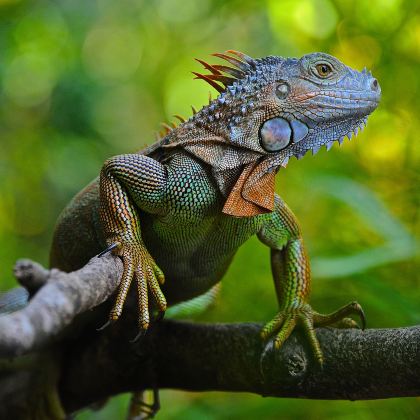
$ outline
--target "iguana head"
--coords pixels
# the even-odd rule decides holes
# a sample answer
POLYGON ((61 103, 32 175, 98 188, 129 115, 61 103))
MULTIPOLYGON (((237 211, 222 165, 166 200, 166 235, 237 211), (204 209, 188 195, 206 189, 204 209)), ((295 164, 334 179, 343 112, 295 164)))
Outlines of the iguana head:
POLYGON ((199 60, 211 74, 205 75, 196 73, 197 77, 205 80, 220 91, 220 95, 192 118, 192 122, 202 128, 206 133, 211 132, 207 139, 186 143, 185 148, 212 165, 214 175, 222 190, 227 185, 226 180, 237 169, 236 183, 230 191, 226 191, 227 199, 224 212, 238 216, 250 216, 272 210, 274 203, 274 175, 281 166, 285 166, 292 155, 300 159, 310 149, 314 155, 324 144, 329 151, 335 141, 342 142, 345 136, 350 137, 366 124, 367 117, 378 105, 382 93, 377 80, 365 69, 361 72, 352 69, 326 53, 314 53, 306 55, 299 59, 272 56, 255 60, 237 51, 228 51, 228 54, 214 54, 235 66, 211 65, 199 60))

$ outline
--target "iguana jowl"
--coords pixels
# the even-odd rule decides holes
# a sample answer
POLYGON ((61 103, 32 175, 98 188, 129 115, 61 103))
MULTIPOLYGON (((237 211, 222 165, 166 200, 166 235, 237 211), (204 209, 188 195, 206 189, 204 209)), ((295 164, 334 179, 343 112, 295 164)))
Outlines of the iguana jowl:
POLYGON ((220 91, 219 96, 152 146, 138 153, 113 157, 104 164, 100 177, 78 194, 64 211, 57 225, 51 255, 51 265, 67 270, 73 270, 85 264, 89 258, 108 247, 123 260, 124 270, 115 304, 110 314, 110 322, 119 319, 132 279, 137 284, 139 309, 139 328, 144 331, 150 324, 149 309, 153 303, 162 312, 170 305, 200 295, 221 280, 239 246, 255 233, 271 250, 271 265, 280 311, 261 331, 264 338, 275 335, 275 346, 280 348, 297 324, 304 328, 307 334, 317 360, 322 363, 322 353, 313 327, 334 324, 354 326, 355 322, 346 317, 355 313, 364 318, 361 306, 353 302, 329 315, 319 314, 309 306, 310 267, 296 218, 280 197, 274 193, 274 178, 279 168, 286 165, 291 156, 302 157, 309 149, 315 154, 323 144, 329 149, 335 140, 341 142, 365 124, 368 115, 377 107, 380 97, 380 88, 376 79, 367 71, 358 72, 346 66, 337 59, 324 53, 308 54, 299 59, 275 57, 254 59, 235 51, 217 55, 234 66, 213 65, 200 61, 211 74, 196 74, 220 91))

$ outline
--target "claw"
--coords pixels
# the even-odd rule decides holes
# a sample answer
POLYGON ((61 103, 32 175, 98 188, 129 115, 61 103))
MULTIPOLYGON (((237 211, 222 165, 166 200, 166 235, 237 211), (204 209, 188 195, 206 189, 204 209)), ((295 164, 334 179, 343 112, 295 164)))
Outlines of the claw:
POLYGON ((359 315, 361 322, 361 328, 359 327, 362 331, 366 329, 366 325, 367 323, 365 314, 361 306, 358 302, 355 301, 350 304, 353 308, 354 312, 352 313, 357 313, 355 314, 359 315))
POLYGON ((366 329, 367 322, 366 321, 366 317, 364 312, 362 308, 359 304, 357 304, 357 308, 359 312, 359 316, 360 316, 362 324, 362 328, 361 326, 362 331, 366 329))
POLYGON ((95 330, 97 331, 101 331, 108 327, 109 326, 113 323, 115 322, 112 320, 108 320, 105 324, 95 330))
POLYGON ((137 342, 140 338, 144 337, 147 331, 148 330, 141 329, 135 337, 131 340, 130 339, 130 343, 134 343, 137 342))
POLYGON ((104 250, 97 255, 98 259, 99 258, 103 256, 107 253, 111 251, 120 245, 118 242, 117 242, 110 245, 104 250))

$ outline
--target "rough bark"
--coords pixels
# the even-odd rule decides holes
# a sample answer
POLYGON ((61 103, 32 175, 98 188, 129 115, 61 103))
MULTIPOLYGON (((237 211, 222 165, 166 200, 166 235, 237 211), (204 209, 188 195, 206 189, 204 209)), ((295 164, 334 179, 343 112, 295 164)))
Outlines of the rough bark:
POLYGON ((31 292, 35 294, 27 306, 20 310, 0 317, 0 357, 13 357, 28 353, 41 347, 53 339, 67 326, 72 322, 77 315, 95 307, 106 300, 114 291, 118 285, 122 270, 122 264, 120 259, 107 255, 101 258, 94 257, 81 269, 71 273, 65 273, 56 269, 47 270, 37 263, 26 260, 18 261, 13 272, 21 284, 45 285, 35 293, 35 288, 31 288, 31 292))
MULTIPOLYGON (((420 395, 420 327, 360 330, 317 329, 317 333, 325 356, 323 369, 313 361, 304 337, 295 331, 280 351, 275 351, 270 343, 264 344, 259 337, 260 324, 199 324, 171 321, 165 321, 153 324, 147 335, 135 344, 129 341, 135 336, 133 313, 102 332, 98 332, 91 326, 68 334, 69 327, 81 323, 79 314, 95 307, 108 298, 117 286, 122 267, 118 258, 109 255, 100 259, 94 258, 82 269, 68 274, 55 270, 47 270, 27 260, 18 262, 15 272, 21 284, 30 285, 30 293, 33 297, 27 306, 16 312, 0 316, 0 356, 4 358, 0 363, 0 412, 23 419, 28 410, 28 400, 41 379, 49 393, 58 381, 59 396, 66 412, 71 412, 118 393, 155 387, 181 389, 194 391, 217 390, 254 393, 271 396, 328 399, 370 399, 420 395)), ((50 409, 57 406, 57 399, 44 397, 44 405, 50 409)), ((45 413, 46 409, 36 407, 45 413)))
POLYGON ((350 330, 318 329, 317 333, 325 356, 323 369, 312 360, 310 350, 306 348, 305 337, 295 332, 280 351, 274 351, 272 344, 264 345, 259 336, 260 324, 200 324, 166 321, 156 325, 147 337, 140 342, 133 344, 129 342, 129 336, 121 331, 111 331, 85 346, 69 349, 69 354, 83 354, 81 358, 74 358, 67 364, 61 380, 60 391, 65 408, 71 411, 118 393, 155 387, 183 389, 193 391, 214 390, 257 393, 266 396, 357 400, 420 395, 420 327, 393 329, 350 330))

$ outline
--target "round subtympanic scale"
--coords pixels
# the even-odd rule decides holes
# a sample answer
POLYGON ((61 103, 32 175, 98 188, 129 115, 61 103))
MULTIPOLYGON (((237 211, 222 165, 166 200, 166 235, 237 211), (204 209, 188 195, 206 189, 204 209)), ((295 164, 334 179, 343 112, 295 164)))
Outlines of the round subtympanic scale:
POLYGON ((285 148, 290 142, 292 136, 292 132, 291 128, 289 124, 286 119, 280 118, 274 118, 265 122, 260 129, 261 145, 266 151, 271 152, 275 152, 285 148))

